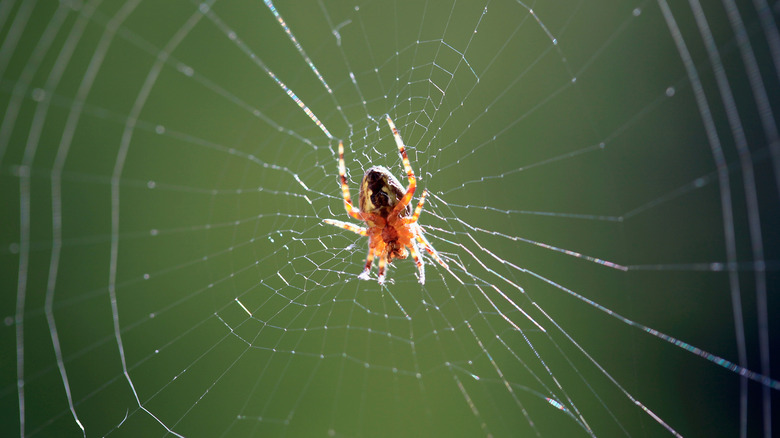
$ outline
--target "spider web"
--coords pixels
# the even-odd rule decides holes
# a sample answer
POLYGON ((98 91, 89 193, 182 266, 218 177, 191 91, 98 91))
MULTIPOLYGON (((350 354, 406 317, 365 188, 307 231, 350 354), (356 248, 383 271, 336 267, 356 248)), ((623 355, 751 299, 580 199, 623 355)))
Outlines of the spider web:
POLYGON ((2 435, 7 436, 363 436, 772 436, 778 405, 776 310, 780 165, 776 105, 779 101, 780 41, 775 20, 780 2, 725 0, 721 3, 649 1, 306 2, 235 1, 8 1, 0 3, 0 84, 3 110, 0 125, 2 304, 2 435), (420 223, 428 239, 453 270, 450 274, 426 254, 426 284, 419 285, 411 259, 390 264, 387 284, 358 280, 366 253, 366 238, 322 223, 324 219, 346 220, 337 174, 337 144, 344 140, 347 175, 354 198, 364 170, 378 164, 404 175, 386 115, 399 127, 421 190, 430 192, 420 223))

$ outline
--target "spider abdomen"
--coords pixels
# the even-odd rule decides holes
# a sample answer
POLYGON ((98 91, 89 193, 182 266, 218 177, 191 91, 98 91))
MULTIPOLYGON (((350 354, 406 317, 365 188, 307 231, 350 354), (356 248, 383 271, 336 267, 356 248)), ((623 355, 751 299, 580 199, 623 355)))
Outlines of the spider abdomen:
MULTIPOLYGON (((362 179, 359 192, 358 203, 360 211, 366 213, 371 213, 386 218, 391 211, 404 195, 406 191, 398 180, 388 169, 383 166, 373 166, 366 171, 362 179)), ((405 209, 401 211, 401 216, 410 216, 412 212, 412 205, 407 205, 405 209)))

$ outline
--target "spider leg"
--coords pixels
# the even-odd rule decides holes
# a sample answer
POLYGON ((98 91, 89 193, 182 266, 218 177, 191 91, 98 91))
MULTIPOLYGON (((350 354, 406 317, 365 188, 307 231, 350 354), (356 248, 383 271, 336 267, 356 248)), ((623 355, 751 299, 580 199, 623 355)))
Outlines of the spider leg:
POLYGON ((386 254, 382 254, 379 261, 378 266, 378 280, 379 284, 384 284, 385 280, 385 267, 387 262, 387 258, 386 254))
POLYGON ((355 225, 350 223, 337 220, 329 219, 324 219, 323 222, 335 226, 342 228, 346 230, 351 231, 358 234, 362 236, 367 236, 368 234, 366 228, 355 225))
POLYGON ((415 210, 413 216, 407 218, 403 218, 403 223, 407 224, 416 222, 421 214, 426 197, 428 192, 424 190, 415 210))
POLYGON ((430 244, 425 237, 420 234, 416 236, 417 241, 421 244, 422 248, 426 250, 436 261, 446 269, 449 269, 448 265, 441 258, 438 253, 430 244))
POLYGON ((421 245, 433 258, 462 284, 464 284, 462 280, 452 271, 444 260, 440 257, 438 253, 431 245, 423 235, 417 232, 416 239, 421 245))
POLYGON ((395 206, 393 210, 393 214, 397 214, 403 210, 410 202, 416 189, 416 179, 404 146, 403 141, 392 119, 388 114, 386 120, 393 133, 394 138, 403 161, 404 168, 408 176, 409 181, 409 185, 405 194, 404 195, 395 206))
POLYGON ((417 249, 417 245, 412 241, 410 245, 409 244, 411 254, 419 272, 419 280, 420 284, 424 284, 425 280, 424 263, 422 257, 421 258, 417 249))
POLYGON ((358 277, 359 279, 366 280, 370 279, 370 272, 374 255, 374 248, 369 247, 368 253, 364 270, 358 277))
POLYGON ((359 220, 363 220, 360 211, 353 206, 351 199, 350 191, 347 182, 344 155, 343 141, 340 141, 338 149, 339 157, 338 167, 341 186, 345 209, 350 216, 359 220))

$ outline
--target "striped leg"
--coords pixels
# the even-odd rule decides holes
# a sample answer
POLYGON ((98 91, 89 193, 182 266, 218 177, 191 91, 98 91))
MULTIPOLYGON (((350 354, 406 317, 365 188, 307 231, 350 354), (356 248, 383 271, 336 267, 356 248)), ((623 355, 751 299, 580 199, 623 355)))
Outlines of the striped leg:
POLYGON ((433 248, 424 236, 418 233, 416 237, 418 241, 427 252, 443 267, 454 277, 458 280, 459 283, 464 284, 464 283, 449 267, 446 262, 443 261, 436 250, 433 248))
POLYGON ((416 238, 423 248, 441 265, 446 269, 450 270, 448 266, 441 258, 438 253, 431 245, 423 235, 417 234, 416 238))
POLYGON ((403 141, 394 123, 388 114, 386 119, 388 124, 391 129, 400 154, 402 158, 405 170, 409 180, 409 185, 405 194, 393 209, 393 214, 397 214, 403 210, 410 203, 416 189, 416 179, 404 146, 403 141))
POLYGON ((417 246, 413 241, 410 246, 410 251, 413 259, 417 267, 419 274, 419 280, 420 284, 424 284, 425 282, 424 262, 417 249, 417 246))
POLYGON ((366 280, 370 280, 370 272, 374 256, 374 252, 373 248, 369 247, 368 253, 364 270, 358 277, 359 279, 366 280))
POLYGON ((362 236, 367 236, 368 234, 366 228, 355 225, 350 223, 337 220, 329 219, 324 219, 323 222, 335 226, 342 228, 346 230, 351 231, 358 234, 362 236))
POLYGON ((403 223, 410 224, 408 223, 413 223, 417 221, 422 211, 425 201, 427 194, 427 190, 428 189, 424 190, 415 210, 413 216, 408 218, 403 218, 403 223))
POLYGON ((339 157, 338 167, 345 209, 349 215, 358 220, 363 220, 359 211, 352 204, 350 192, 347 182, 344 158, 344 152, 343 141, 340 141, 338 149, 339 157))
POLYGON ((381 254, 378 265, 378 280, 379 284, 384 284, 385 280, 385 267, 387 262, 387 258, 385 254, 381 254))

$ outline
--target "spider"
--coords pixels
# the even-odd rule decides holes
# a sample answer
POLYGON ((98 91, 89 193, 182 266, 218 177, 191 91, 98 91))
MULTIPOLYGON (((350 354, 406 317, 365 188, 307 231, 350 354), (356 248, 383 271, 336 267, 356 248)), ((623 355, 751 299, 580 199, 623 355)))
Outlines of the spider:
POLYGON ((425 249, 441 266, 452 272, 423 234, 423 230, 417 222, 422 210, 427 194, 427 189, 423 193, 412 215, 411 203, 416 187, 416 179, 400 135, 391 118, 387 115, 386 120, 392 132, 409 179, 409 186, 405 191, 402 185, 388 169, 382 166, 372 166, 364 173, 359 190, 359 209, 353 206, 345 172, 344 151, 343 142, 339 142, 339 155, 338 168, 345 209, 350 216, 366 223, 367 228, 350 223, 326 218, 324 222, 368 237, 368 253, 364 270, 357 278, 368 280, 373 260, 378 257, 378 282, 382 285, 385 281, 385 265, 396 259, 407 259, 407 247, 419 271, 418 279, 421 284, 425 284, 424 264, 419 252, 419 248, 425 249))

